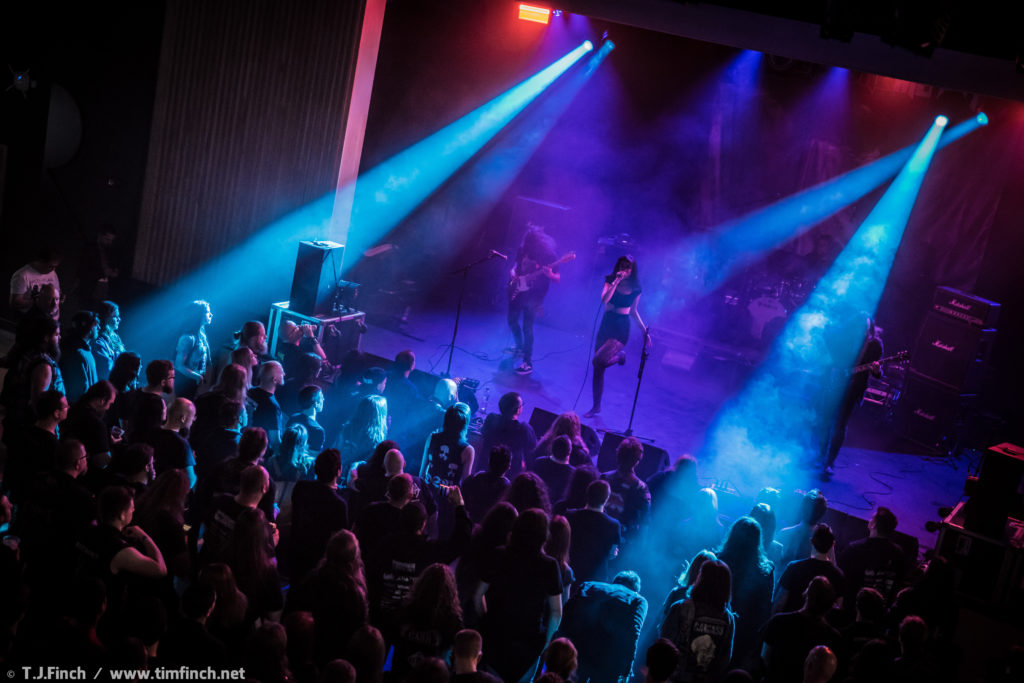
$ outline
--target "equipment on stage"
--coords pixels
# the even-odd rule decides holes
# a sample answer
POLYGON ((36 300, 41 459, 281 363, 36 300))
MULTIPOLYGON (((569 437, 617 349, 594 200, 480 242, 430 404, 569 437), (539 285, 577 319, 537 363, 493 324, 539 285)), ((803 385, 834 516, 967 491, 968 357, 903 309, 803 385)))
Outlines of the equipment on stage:
MULTIPOLYGON (((556 267, 564 263, 570 262, 576 259, 576 252, 569 251, 557 260, 547 265, 540 266, 528 273, 511 277, 508 286, 508 293, 510 301, 532 289, 536 280, 544 274, 544 270, 556 267)), ((507 257, 497 252, 491 250, 491 255, 507 259, 507 257)))
POLYGON ((337 288, 341 282, 344 246, 331 241, 303 241, 299 243, 289 301, 290 309, 309 316, 331 313, 337 288))
POLYGON ((918 335, 905 385, 895 411, 895 428, 905 437, 934 451, 950 453, 956 451, 973 418, 997 332, 991 326, 998 318, 999 304, 947 287, 937 287, 931 308, 925 317, 918 335))
POLYGON ((343 314, 327 315, 308 315, 292 308, 289 301, 272 304, 268 319, 268 347, 270 355, 275 358, 280 337, 280 329, 283 322, 288 319, 299 325, 307 324, 312 326, 315 337, 323 349, 332 365, 338 365, 348 351, 359 350, 361 336, 366 330, 364 312, 354 310, 343 314))
POLYGON ((997 303, 949 287, 941 286, 936 288, 933 298, 932 310, 936 312, 981 328, 994 328, 998 319, 1001 306, 997 303))

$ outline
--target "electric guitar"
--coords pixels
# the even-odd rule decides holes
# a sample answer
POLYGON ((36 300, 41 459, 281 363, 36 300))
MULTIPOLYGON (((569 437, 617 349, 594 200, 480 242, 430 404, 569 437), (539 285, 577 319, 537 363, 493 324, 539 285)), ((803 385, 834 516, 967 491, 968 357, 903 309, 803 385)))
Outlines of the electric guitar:
POLYGON ((576 253, 571 251, 565 254, 559 259, 549 264, 540 267, 526 274, 513 276, 510 279, 508 286, 508 293, 510 301, 533 288, 535 281, 540 277, 544 276, 544 269, 553 268, 564 263, 570 262, 576 259, 576 253))
POLYGON ((882 358, 877 361, 861 364, 854 366, 848 370, 847 375, 851 377, 860 373, 870 370, 875 363, 886 366, 890 365, 901 364, 909 362, 910 354, 909 350, 904 350, 895 354, 882 358))

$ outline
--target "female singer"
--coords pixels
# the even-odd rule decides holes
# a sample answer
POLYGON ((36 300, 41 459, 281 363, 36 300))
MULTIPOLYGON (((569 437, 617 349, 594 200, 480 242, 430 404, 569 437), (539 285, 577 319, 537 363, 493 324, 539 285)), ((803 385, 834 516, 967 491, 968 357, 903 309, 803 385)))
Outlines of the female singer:
POLYGON ((637 306, 641 290, 638 278, 636 262, 630 255, 618 258, 612 273, 605 278, 601 298, 605 311, 598 331, 593 360, 593 407, 583 416, 592 417, 600 413, 604 384, 605 369, 615 364, 624 364, 626 358, 624 348, 628 340, 630 327, 630 318, 636 321, 644 336, 645 353, 649 352, 651 343, 648 331, 639 314, 637 306))

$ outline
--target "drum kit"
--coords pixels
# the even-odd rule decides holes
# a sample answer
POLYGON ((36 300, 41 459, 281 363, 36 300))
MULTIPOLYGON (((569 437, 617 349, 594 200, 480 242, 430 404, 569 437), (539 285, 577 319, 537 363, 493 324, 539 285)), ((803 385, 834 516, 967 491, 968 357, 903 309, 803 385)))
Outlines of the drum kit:
POLYGON ((723 293, 719 303, 724 307, 723 325, 718 329, 734 343, 765 348, 783 328, 790 314, 806 302, 813 288, 811 283, 800 277, 782 277, 761 271, 749 274, 723 293))

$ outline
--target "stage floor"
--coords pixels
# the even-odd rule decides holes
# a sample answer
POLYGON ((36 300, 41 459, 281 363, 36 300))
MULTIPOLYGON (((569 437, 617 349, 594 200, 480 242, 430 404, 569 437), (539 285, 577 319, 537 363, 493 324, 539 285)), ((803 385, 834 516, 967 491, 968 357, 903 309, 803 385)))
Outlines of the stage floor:
MULTIPOLYGON (((820 488, 832 508, 866 520, 878 504, 891 508, 899 518, 899 531, 918 537, 922 550, 934 547, 937 534, 924 529, 927 521, 939 521, 938 507, 954 505, 961 497, 964 480, 977 464, 978 454, 968 452, 955 458, 927 456, 916 446, 896 435, 880 414, 862 406, 854 417, 832 481, 823 481, 811 470, 798 475, 801 489, 820 488)), ((671 459, 683 453, 699 453, 706 431, 723 404, 738 392, 757 361, 757 354, 701 342, 681 334, 654 329, 655 350, 647 364, 632 425, 634 435, 667 450, 671 459)), ((564 330, 542 320, 537 323, 533 374, 524 377, 514 373, 512 358, 502 350, 512 344, 503 312, 463 311, 450 374, 480 381, 477 397, 483 410, 497 412, 497 399, 507 391, 519 391, 525 399, 524 420, 535 407, 558 413, 573 409, 581 415, 591 407, 589 368, 592 329, 564 330)), ((372 319, 361 342, 363 351, 389 358, 407 347, 417 354, 417 369, 439 375, 446 372, 455 311, 413 311, 403 325, 377 326, 372 319)), ((635 334, 628 345, 626 366, 608 368, 602 414, 583 421, 598 431, 623 431, 628 427, 640 360, 640 344, 635 334)), ((731 518, 748 512, 757 490, 720 495, 720 511, 731 518)), ((712 463, 698 463, 701 485, 720 485, 712 463)), ((785 473, 785 480, 793 482, 793 473, 785 473)))

